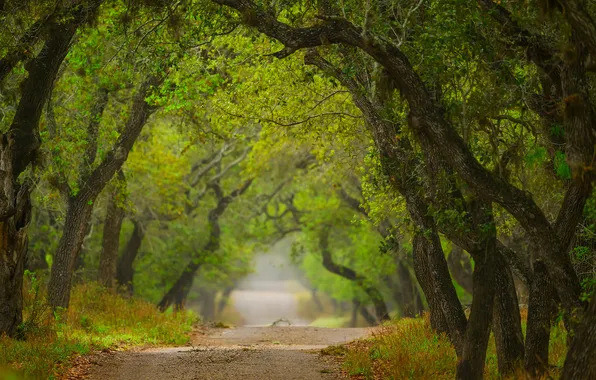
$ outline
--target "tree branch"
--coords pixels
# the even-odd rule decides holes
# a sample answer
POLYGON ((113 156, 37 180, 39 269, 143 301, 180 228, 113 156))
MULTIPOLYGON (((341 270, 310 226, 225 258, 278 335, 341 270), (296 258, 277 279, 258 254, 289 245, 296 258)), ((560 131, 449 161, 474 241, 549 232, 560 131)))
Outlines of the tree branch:
POLYGON ((145 100, 153 88, 160 85, 165 77, 148 76, 139 88, 133 99, 130 114, 124 129, 118 140, 106 157, 95 170, 81 180, 81 188, 77 196, 84 201, 94 199, 101 191, 125 161, 137 138, 149 117, 156 109, 145 100))

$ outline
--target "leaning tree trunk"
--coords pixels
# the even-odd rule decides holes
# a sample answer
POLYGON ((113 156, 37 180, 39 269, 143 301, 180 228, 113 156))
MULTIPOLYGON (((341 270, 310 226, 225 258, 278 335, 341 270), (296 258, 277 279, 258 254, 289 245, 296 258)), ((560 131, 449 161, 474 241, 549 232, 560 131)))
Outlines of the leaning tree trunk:
POLYGON ((233 283, 235 284, 226 287, 222 293, 220 300, 217 307, 217 315, 221 314, 229 302, 230 296, 232 292, 236 289, 236 283, 233 283))
POLYGON ((75 197, 69 199, 67 213, 62 235, 55 255, 54 255, 51 272, 51 278, 48 287, 48 296, 50 304, 54 307, 60 307, 64 308, 68 307, 72 282, 74 267, 82 246, 86 233, 93 206, 86 201, 75 197))
POLYGON ((368 309, 359 302, 359 306, 358 310, 360 314, 367 323, 370 326, 374 326, 377 324, 377 320, 373 315, 369 313, 368 309))
POLYGON ((159 310, 163 312, 170 306, 174 305, 175 309, 179 310, 183 308, 187 297, 193 284, 194 277, 201 265, 197 260, 191 260, 187 265, 178 279, 163 297, 157 306, 159 310))
POLYGON ((596 379, 596 296, 592 296, 592 300, 586 313, 577 330, 576 334, 572 340, 565 362, 561 378, 563 380, 596 379))
POLYGON ((131 236, 117 265, 117 282, 119 286, 124 286, 128 295, 132 295, 134 291, 133 281, 134 271, 133 265, 142 244, 145 234, 145 229, 140 221, 133 220, 134 228, 131 236))
POLYGON ((324 226, 320 232, 319 243, 323 259, 323 266, 330 272, 354 282, 369 296, 374 306, 377 319, 382 322, 390 319, 387 307, 379 290, 370 283, 370 281, 350 268, 335 263, 329 249, 329 227, 324 226))
MULTIPOLYGON (((114 186, 109 197, 104 225, 102 241, 102 251, 100 257, 98 277, 98 282, 108 289, 112 289, 116 287, 116 282, 117 264, 120 240, 120 234, 123 220, 125 215, 125 211, 122 204, 121 191, 118 186, 114 186)), ((124 181, 124 175, 121 169, 118 173, 118 180, 124 181)))

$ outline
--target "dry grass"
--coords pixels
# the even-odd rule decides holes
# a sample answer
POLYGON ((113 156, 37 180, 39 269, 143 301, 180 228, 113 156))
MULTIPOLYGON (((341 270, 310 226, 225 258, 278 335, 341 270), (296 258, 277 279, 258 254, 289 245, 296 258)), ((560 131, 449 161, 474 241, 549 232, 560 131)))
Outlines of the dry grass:
POLYGON ((53 313, 39 294, 43 293, 38 289, 26 292, 23 332, 23 340, 16 340, 5 337, 0 337, 0 379, 14 378, 50 379, 59 377, 69 366, 71 359, 95 350, 110 349, 121 349, 129 346, 182 344, 187 342, 192 326, 196 319, 192 313, 185 312, 175 313, 160 313, 154 305, 135 299, 127 299, 106 291, 95 283, 76 286, 73 290, 69 309, 61 313, 53 313))
MULTIPOLYGON (((394 321, 381 327, 369 338, 348 344, 346 351, 336 350, 341 355, 345 370, 353 379, 454 379, 457 360, 454 350, 447 338, 443 336, 437 336, 430 327, 428 317, 414 319, 406 318, 394 321)), ((550 358, 553 369, 549 375, 553 378, 558 378, 558 372, 563 363, 566 352, 566 334, 561 325, 557 325, 553 330, 551 337, 550 358)), ((485 378, 498 378, 497 364, 494 340, 491 335, 487 356, 485 371, 485 378)), ((518 371, 512 378, 521 379, 527 378, 522 371, 518 371)))

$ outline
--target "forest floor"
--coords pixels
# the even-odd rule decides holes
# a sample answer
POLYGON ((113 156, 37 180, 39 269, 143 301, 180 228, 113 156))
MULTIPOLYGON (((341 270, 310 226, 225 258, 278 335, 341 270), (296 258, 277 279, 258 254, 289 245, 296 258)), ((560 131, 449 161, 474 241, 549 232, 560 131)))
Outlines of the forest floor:
POLYGON ((341 344, 367 335, 371 329, 359 328, 341 328, 335 329, 298 326, 276 326, 272 327, 243 327, 227 329, 204 329, 193 334, 192 344, 186 347, 162 348, 154 348, 134 351, 97 353, 90 361, 89 379, 142 379, 146 380, 169 379, 240 379, 247 380, 282 379, 287 380, 310 379, 334 379, 341 378, 341 373, 338 363, 332 357, 320 355, 320 350, 331 345, 341 344))

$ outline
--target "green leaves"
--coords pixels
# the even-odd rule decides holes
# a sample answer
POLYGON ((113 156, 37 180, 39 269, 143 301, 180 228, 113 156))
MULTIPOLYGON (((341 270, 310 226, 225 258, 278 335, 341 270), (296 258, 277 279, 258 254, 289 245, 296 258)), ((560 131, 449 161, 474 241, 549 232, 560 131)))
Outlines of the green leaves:
POLYGON ((571 179, 571 170, 569 166, 566 161, 566 157, 563 152, 557 151, 554 158, 554 165, 557 176, 562 179, 567 180, 571 179))

